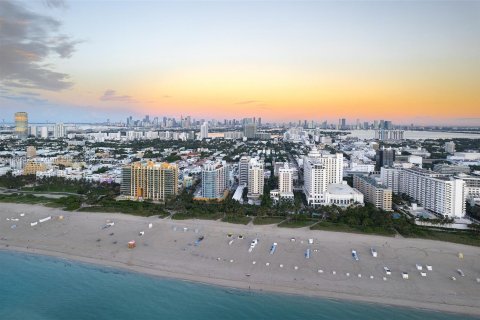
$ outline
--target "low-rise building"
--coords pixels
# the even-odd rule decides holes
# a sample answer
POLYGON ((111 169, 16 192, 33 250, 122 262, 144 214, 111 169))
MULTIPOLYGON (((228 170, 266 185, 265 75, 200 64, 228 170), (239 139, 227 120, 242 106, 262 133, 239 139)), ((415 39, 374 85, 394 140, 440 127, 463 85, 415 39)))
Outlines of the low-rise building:
POLYGON ((27 161, 23 169, 23 174, 26 175, 34 175, 39 171, 46 171, 47 169, 47 165, 44 163, 36 161, 27 161))
POLYGON ((350 187, 347 183, 340 183, 338 184, 328 184, 327 190, 324 194, 324 201, 321 205, 334 205, 342 207, 347 207, 353 205, 364 205, 364 197, 362 193, 355 189, 350 187))

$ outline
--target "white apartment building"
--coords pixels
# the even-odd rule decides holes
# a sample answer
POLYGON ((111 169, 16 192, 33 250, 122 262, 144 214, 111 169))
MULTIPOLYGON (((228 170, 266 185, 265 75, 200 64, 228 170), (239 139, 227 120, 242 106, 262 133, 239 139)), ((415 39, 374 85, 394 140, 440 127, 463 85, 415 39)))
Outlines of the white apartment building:
POLYGON ((208 124, 209 123, 205 122, 201 125, 200 130, 200 134, 199 138, 200 140, 205 139, 209 138, 208 137, 208 124))
POLYGON ((471 199, 480 199, 480 176, 473 176, 465 174, 460 174, 455 177, 464 181, 465 181, 465 194, 466 198, 471 199))
POLYGON ((235 139, 233 140, 239 139, 243 139, 244 135, 243 132, 237 131, 232 131, 230 132, 225 132, 224 135, 224 139, 235 139))
POLYGON ((203 165, 202 172, 202 197, 209 199, 218 199, 223 197, 224 193, 227 188, 228 184, 228 171, 226 161, 220 162, 208 162, 203 165))
POLYGON ((446 142, 444 146, 444 150, 448 153, 453 154, 455 153, 455 143, 452 141, 448 141, 450 142, 446 142))
POLYGON ((64 138, 66 134, 66 132, 65 127, 63 123, 58 123, 56 124, 55 124, 53 132, 53 137, 58 139, 59 138, 64 138))
POLYGON ((463 217, 466 209, 465 204, 466 197, 465 188, 465 181, 460 179, 456 179, 449 175, 441 174, 415 167, 410 168, 403 168, 399 169, 389 168, 382 170, 381 178, 382 184, 390 188, 396 193, 405 194, 411 197, 426 209, 441 215, 452 218, 463 217), (394 170, 398 171, 396 174, 394 170))
POLYGON ((309 154, 305 157, 303 162, 304 166, 304 191, 308 204, 313 206, 325 204, 325 193, 329 184, 341 184, 343 176, 343 154, 339 153, 335 154, 321 154, 314 146, 309 154))
POLYGON ((239 185, 243 185, 247 186, 248 184, 248 171, 249 165, 251 158, 248 156, 242 156, 239 161, 239 185))
POLYGON ((263 195, 264 189, 264 165, 263 161, 259 161, 254 158, 250 160, 248 168, 248 192, 247 197, 250 199, 259 199, 263 195))
POLYGON ((48 137, 48 127, 44 126, 40 128, 40 138, 45 139, 49 138, 48 137))
POLYGON ((381 176, 380 174, 382 184, 387 187, 391 189, 393 193, 398 194, 400 193, 400 178, 401 168, 383 167, 381 169, 381 176))

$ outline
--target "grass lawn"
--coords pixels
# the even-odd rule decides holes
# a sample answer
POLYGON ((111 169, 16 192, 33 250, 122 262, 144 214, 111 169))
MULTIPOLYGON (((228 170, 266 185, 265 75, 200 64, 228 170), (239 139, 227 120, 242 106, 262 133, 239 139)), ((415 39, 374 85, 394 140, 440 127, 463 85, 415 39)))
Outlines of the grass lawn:
POLYGON ((180 212, 173 215, 172 216, 172 220, 183 220, 192 219, 213 220, 217 220, 223 218, 224 214, 219 212, 215 213, 204 213, 200 214, 188 213, 180 212))
POLYGON ((318 221, 319 220, 306 219, 308 220, 286 220, 279 224, 278 225, 279 227, 294 228, 299 228, 306 227, 310 226, 318 221))
POLYGON ((245 225, 249 223, 252 219, 253 218, 245 216, 237 215, 228 215, 223 218, 222 219, 223 222, 225 222, 237 224, 243 224, 245 225))
POLYGON ((12 194, 8 194, 10 195, 0 195, 0 202, 16 203, 29 204, 45 204, 51 202, 53 200, 45 197, 40 197, 32 195, 12 194))
POLYGON ((278 224, 285 220, 287 218, 283 217, 278 217, 262 216, 258 216, 254 218, 253 223, 253 224, 258 225, 263 225, 278 224))
POLYGON ((349 226, 345 224, 328 222, 326 221, 322 221, 309 228, 312 230, 321 230, 341 232, 355 233, 368 234, 373 234, 387 236, 391 236, 395 235, 395 231, 382 228, 365 228, 361 226, 356 227, 354 226, 349 226))
POLYGON ((480 246, 480 234, 472 231, 443 231, 423 229, 418 232, 418 234, 409 236, 409 237, 420 238, 456 243, 474 246, 480 246))
POLYGON ((163 211, 159 210, 155 210, 154 208, 131 208, 123 206, 92 206, 90 207, 84 207, 78 210, 83 212, 116 213, 121 213, 133 215, 138 216, 142 216, 146 217, 158 215, 158 216, 163 217, 169 215, 163 211))
POLYGON ((78 193, 79 187, 73 186, 62 186, 50 185, 46 186, 44 185, 40 185, 42 186, 28 187, 24 187, 20 189, 23 191, 43 193, 55 192, 78 193))

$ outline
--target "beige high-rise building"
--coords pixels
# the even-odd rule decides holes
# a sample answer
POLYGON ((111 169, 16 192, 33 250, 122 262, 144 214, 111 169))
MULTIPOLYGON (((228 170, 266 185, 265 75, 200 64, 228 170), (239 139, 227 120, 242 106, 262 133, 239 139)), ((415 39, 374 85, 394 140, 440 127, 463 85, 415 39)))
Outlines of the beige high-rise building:
POLYGON ((156 163, 152 161, 146 162, 136 162, 122 168, 122 176, 121 193, 126 196, 135 200, 143 199, 147 199, 164 202, 167 198, 175 196, 178 194, 178 168, 176 164, 162 163, 156 163))
POLYGON ((278 169, 279 184, 279 188, 270 191, 270 197, 275 203, 279 201, 286 201, 290 202, 294 200, 293 185, 293 175, 294 169, 289 167, 288 163, 284 163, 282 168, 278 169))
POLYGON ((247 197, 253 199, 259 199, 263 195, 264 189, 264 165, 263 161, 259 161, 253 157, 249 162, 248 171, 248 192, 247 197))
POLYGON ((386 187, 377 183, 373 178, 365 176, 359 175, 353 175, 353 184, 354 188, 361 192, 364 196, 364 201, 374 204, 378 208, 387 211, 392 211, 392 189, 386 187))
POLYGON ((36 148, 33 146, 27 146, 26 153, 26 155, 28 159, 35 158, 36 156, 36 148))
POLYGON ((24 139, 28 137, 28 114, 25 112, 16 112, 15 115, 15 133, 18 137, 19 138, 24 139))

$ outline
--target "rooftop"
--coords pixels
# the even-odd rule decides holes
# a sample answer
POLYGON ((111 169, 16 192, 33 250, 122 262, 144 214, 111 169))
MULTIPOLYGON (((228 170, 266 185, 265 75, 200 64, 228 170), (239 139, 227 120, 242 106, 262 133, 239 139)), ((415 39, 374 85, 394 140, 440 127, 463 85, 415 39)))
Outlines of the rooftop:
POLYGON ((347 184, 331 184, 327 186, 327 192, 329 192, 331 194, 343 195, 347 195, 357 193, 359 193, 359 191, 351 187, 347 184))
POLYGON ((377 188, 385 189, 389 189, 389 188, 383 185, 379 184, 378 183, 374 178, 368 176, 362 175, 357 174, 356 177, 357 177, 376 187, 377 188))

